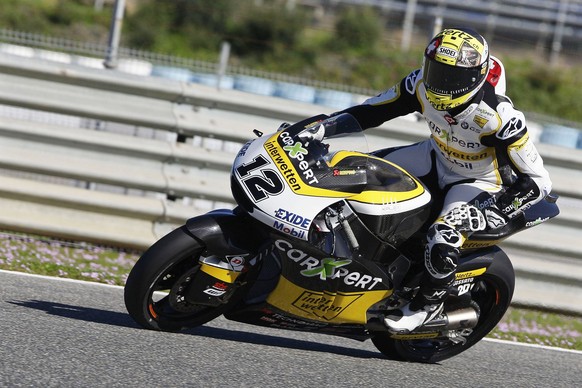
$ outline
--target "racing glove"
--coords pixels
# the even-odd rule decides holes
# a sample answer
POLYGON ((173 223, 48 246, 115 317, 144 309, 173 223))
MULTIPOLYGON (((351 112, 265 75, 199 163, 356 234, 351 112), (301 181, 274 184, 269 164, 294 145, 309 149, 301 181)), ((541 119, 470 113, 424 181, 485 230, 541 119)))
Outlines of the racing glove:
POLYGON ((448 225, 460 232, 474 232, 484 230, 487 225, 483 214, 479 209, 472 205, 468 204, 463 204, 451 210, 443 217, 443 221, 448 225))

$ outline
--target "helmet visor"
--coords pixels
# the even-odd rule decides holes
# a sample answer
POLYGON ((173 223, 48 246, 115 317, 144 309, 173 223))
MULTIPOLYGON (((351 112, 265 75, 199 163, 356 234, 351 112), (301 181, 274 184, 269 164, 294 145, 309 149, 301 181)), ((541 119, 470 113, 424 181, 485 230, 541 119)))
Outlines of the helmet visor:
POLYGON ((441 63, 429 58, 425 57, 423 69, 423 82, 426 89, 432 92, 443 95, 450 95, 454 98, 470 92, 477 87, 485 77, 486 70, 486 66, 482 65, 474 67, 459 67, 441 63))

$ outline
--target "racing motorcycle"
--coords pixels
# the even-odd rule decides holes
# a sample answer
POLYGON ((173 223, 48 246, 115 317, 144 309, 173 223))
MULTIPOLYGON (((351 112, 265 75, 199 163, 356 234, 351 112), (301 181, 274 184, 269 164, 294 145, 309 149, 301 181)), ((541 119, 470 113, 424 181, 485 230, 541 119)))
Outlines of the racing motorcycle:
POLYGON ((515 233, 546 221, 559 213, 555 196, 550 195, 502 227, 476 232, 463 244, 455 280, 440 316, 411 332, 391 333, 383 322, 386 315, 410 301, 418 291, 422 273, 425 234, 438 206, 438 195, 432 195, 420 181, 396 164, 368 153, 364 135, 357 121, 348 113, 331 117, 321 115, 282 128, 266 136, 255 129, 256 138, 247 142, 235 157, 231 174, 232 194, 238 206, 231 210, 217 210, 191 219, 156 242, 140 257, 128 276, 124 294, 126 308, 133 319, 144 328, 166 331, 176 331, 201 325, 222 315, 230 320, 268 327, 329 334, 362 341, 370 339, 380 352, 390 358, 419 362, 438 362, 463 352, 489 333, 502 318, 512 299, 515 277, 511 261, 496 244, 515 233))

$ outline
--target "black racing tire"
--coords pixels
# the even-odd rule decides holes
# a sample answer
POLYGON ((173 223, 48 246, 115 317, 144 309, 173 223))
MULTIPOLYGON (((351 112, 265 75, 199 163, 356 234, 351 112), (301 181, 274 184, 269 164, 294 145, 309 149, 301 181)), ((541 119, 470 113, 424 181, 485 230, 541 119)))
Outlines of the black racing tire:
MULTIPOLYGON (((149 248, 140 258, 130 272, 125 285, 124 294, 125 305, 131 317, 141 326, 148 329, 167 331, 177 331, 188 328, 199 326, 216 318, 227 311, 243 297, 244 290, 238 289, 235 294, 227 302, 216 307, 205 305, 198 305, 185 303, 185 308, 175 308, 176 304, 170 302, 170 291, 183 276, 187 273, 195 279, 196 273, 199 266, 198 259, 205 250, 205 246, 190 233, 184 226, 169 233, 149 248)), ((216 255, 221 252, 211 252, 216 255)))
MULTIPOLYGON (((388 332, 378 332, 372 337, 372 341, 379 351, 391 359, 406 361, 426 363, 436 363, 460 354, 478 342, 490 332, 499 323, 509 306, 513 296, 515 281, 515 274, 509 258, 498 248, 493 249, 489 258, 492 262, 485 274, 477 277, 471 295, 472 303, 477 304, 480 311, 479 319, 471 334, 466 337, 467 341, 463 343, 455 343, 446 338, 406 340, 393 339, 388 332)), ((475 268, 474 264, 470 261, 459 266, 458 271, 464 271, 475 268)))

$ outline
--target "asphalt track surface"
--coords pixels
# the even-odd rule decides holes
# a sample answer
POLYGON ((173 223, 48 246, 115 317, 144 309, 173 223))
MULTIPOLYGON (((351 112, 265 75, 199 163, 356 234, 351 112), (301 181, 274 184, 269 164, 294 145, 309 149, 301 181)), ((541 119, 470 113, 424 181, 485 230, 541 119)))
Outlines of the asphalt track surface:
POLYGON ((509 342, 484 340, 457 357, 435 364, 420 364, 387 360, 376 350, 370 341, 362 342, 325 335, 267 329, 233 322, 220 318, 204 326, 181 333, 163 333, 138 328, 125 311, 122 288, 102 285, 0 271, 0 387, 307 387, 578 387, 582 386, 582 352, 521 345, 509 342))

